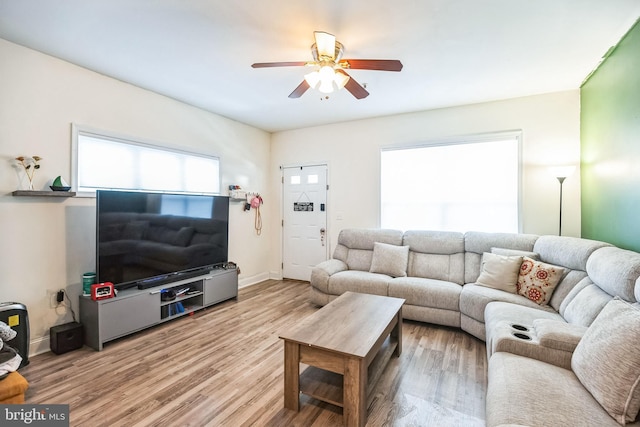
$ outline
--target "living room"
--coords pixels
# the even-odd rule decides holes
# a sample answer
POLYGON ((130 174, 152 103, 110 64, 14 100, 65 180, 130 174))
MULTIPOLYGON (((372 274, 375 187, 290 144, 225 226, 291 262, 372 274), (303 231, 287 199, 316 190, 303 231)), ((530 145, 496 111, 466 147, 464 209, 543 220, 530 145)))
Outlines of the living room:
MULTIPOLYGON (((329 204, 328 243, 334 247, 341 229, 379 227, 378 165, 381 147, 429 141, 456 136, 519 129, 524 133, 522 233, 558 234, 558 181, 546 171, 550 164, 584 165, 594 160, 584 157, 585 132, 590 121, 584 118, 599 87, 580 86, 578 81, 573 88, 528 96, 377 117, 273 132, 252 126, 204 110, 0 38, 0 91, 3 95, 0 120, 3 157, 8 161, 2 176, 2 232, 4 249, 0 271, 3 300, 19 301, 29 307, 32 355, 49 351, 49 327, 72 321, 71 312, 54 305, 56 291, 63 288, 74 302, 82 291, 81 276, 95 267, 95 199, 76 197, 64 201, 11 197, 11 193, 23 184, 9 162, 18 155, 38 155, 43 159, 36 175, 36 187, 47 188, 49 180, 60 174, 71 181, 71 124, 80 124, 169 146, 220 156, 222 186, 236 183, 247 189, 260 192, 265 201, 262 211, 264 226, 262 234, 255 234, 253 213, 244 212, 240 205, 231 205, 229 257, 241 267, 240 287, 282 277, 281 195, 280 166, 322 161, 329 164, 329 204)), ((594 195, 579 171, 564 182, 563 235, 586 237, 584 224, 587 217, 591 238, 601 238, 590 221, 603 214, 585 208, 585 199, 603 194, 607 188, 594 195)), ((622 154, 607 160, 629 162, 638 156, 631 140, 637 127, 638 103, 629 100, 619 122, 607 122, 623 131, 622 154)), ((606 223, 620 222, 635 247, 622 240, 611 243, 638 251, 638 228, 631 219, 638 197, 628 193, 619 202, 628 211, 606 216, 606 223)), ((626 59, 634 68, 617 69, 609 84, 628 87, 627 97, 638 99, 637 59, 626 59)), ((614 45, 632 27, 638 16, 637 6, 627 2, 628 11, 636 13, 620 24, 614 45)), ((632 45, 613 53, 603 64, 637 50, 637 23, 630 34, 632 45)), ((631 193, 639 178, 629 173, 620 186, 631 193)), ((609 99, 607 105, 615 105, 618 101, 609 99)))

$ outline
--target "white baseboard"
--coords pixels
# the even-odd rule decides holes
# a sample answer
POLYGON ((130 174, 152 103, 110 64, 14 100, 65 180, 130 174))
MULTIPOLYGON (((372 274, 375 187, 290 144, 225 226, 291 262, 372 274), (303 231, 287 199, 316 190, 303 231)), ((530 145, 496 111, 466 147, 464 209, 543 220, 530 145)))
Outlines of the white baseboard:
POLYGON ((283 280, 282 271, 273 271, 269 272, 269 279, 276 280, 283 280))
POLYGON ((248 277, 244 277, 241 279, 239 279, 238 287, 241 288, 253 285, 269 279, 269 274, 265 272, 266 273, 262 273, 248 277))
POLYGON ((30 357, 50 351, 50 339, 48 335, 43 337, 30 340, 29 351, 29 357, 30 357))

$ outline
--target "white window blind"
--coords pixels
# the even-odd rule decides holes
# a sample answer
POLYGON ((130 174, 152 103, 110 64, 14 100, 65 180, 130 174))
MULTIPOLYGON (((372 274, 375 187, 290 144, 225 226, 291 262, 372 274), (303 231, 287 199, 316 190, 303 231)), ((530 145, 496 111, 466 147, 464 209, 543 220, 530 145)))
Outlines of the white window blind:
POLYGON ((520 133, 505 135, 486 136, 430 145, 383 149, 381 153, 381 227, 405 230, 413 229, 455 231, 519 232, 520 144, 520 133))
POLYGON ((220 181, 219 158, 211 156, 185 152, 93 132, 74 129, 74 183, 78 192, 93 193, 98 189, 127 189, 151 191, 215 194, 220 193, 220 181))

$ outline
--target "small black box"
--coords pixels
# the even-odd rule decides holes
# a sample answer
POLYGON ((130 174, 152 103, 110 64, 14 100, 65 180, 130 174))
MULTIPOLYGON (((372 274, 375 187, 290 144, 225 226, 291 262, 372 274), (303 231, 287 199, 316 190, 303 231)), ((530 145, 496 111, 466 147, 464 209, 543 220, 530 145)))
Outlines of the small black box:
POLYGON ((50 328, 50 348, 53 353, 58 354, 62 354, 82 347, 84 342, 83 333, 83 327, 81 324, 74 322, 56 326, 50 328))

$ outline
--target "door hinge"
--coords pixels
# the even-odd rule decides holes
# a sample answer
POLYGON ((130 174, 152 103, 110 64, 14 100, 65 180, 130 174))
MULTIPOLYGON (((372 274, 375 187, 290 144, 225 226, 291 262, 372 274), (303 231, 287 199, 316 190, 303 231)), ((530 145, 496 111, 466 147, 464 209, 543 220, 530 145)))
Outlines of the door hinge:
POLYGON ((284 267, 284 265, 282 262, 281 264, 281 269, 285 268, 284 267))
POLYGON ((284 227, 284 220, 281 221, 281 226, 284 227))
POLYGON ((326 186, 326 190, 329 190, 329 186, 328 183, 326 186))
POLYGON ((284 176, 282 176, 281 179, 281 183, 285 184, 284 183, 284 176))

